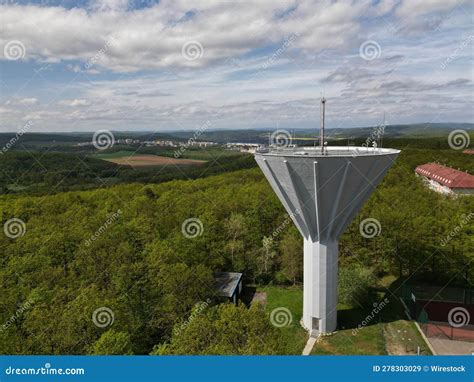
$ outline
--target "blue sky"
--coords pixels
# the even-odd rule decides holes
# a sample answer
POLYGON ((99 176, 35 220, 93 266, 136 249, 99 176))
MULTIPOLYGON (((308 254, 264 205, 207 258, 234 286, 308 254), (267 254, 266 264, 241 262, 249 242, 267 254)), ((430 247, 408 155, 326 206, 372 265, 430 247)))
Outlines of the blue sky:
POLYGON ((195 129, 206 123, 213 129, 288 128, 319 127, 319 96, 323 92, 327 99, 327 124, 329 128, 366 126, 380 124, 385 112, 388 124, 426 122, 473 122, 473 3, 469 1, 402 0, 320 1, 263 1, 259 2, 114 0, 96 1, 1 1, 0 54, 1 75, 0 112, 0 132, 15 131, 27 125, 29 130, 42 132, 93 131, 100 129, 169 131, 195 129))

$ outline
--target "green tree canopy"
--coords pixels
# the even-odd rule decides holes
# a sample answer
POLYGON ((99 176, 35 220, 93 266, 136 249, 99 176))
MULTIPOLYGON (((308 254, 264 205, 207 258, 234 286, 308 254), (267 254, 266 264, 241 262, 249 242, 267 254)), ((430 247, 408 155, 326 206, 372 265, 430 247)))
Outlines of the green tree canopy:
POLYGON ((232 304, 222 304, 210 308, 193 317, 183 328, 182 324, 174 333, 170 343, 157 346, 152 353, 156 355, 186 354, 203 355, 219 354, 224 355, 235 355, 281 354, 280 332, 272 326, 269 319, 259 305, 252 305, 250 309, 242 305, 236 306, 232 304))
POLYGON ((129 334, 124 332, 117 332, 111 329, 101 335, 101 337, 94 343, 93 347, 92 354, 97 355, 129 355, 133 354, 132 349, 131 339, 129 334))

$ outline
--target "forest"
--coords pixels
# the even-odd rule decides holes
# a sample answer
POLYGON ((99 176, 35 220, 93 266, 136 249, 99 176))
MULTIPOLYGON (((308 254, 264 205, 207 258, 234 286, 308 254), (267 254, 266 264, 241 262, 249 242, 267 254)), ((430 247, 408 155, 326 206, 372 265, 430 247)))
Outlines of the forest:
MULTIPOLYGON (((202 159, 208 162, 204 169, 196 166, 178 166, 146 167, 138 169, 125 165, 118 165, 84 153, 77 153, 73 154, 65 152, 17 151, 8 152, 0 157, 0 194, 32 194, 41 195, 67 191, 92 189, 126 183, 138 182, 145 183, 159 183, 177 179, 192 179, 257 166, 251 155, 240 155, 222 150, 203 151, 187 149, 184 157, 192 159, 202 159)), ((129 149, 130 153, 150 154, 173 157, 173 151, 151 148, 129 149)), ((120 146, 108 151, 113 152, 121 149, 120 146)))
MULTIPOLYGON (((267 315, 257 306, 247 309, 243 305, 217 304, 212 273, 219 271, 243 272, 247 285, 302 285, 302 244, 300 236, 260 171, 248 156, 228 157, 205 177, 189 174, 181 179, 153 178, 151 168, 142 176, 139 172, 119 173, 120 184, 88 190, 46 193, 3 194, 0 198, 0 217, 3 224, 14 217, 24 222, 22 235, 13 238, 0 234, 0 285, 2 292, 0 305, 0 354, 282 354, 278 330, 270 324, 267 315), (94 313, 103 306, 110 310, 103 312, 114 324, 104 327, 94 322, 94 313), (183 224, 188 218, 200 222, 198 235, 184 235, 183 224), (200 303, 212 300, 211 306, 179 330, 200 303)), ((356 272, 366 278, 369 274, 379 278, 389 274, 401 278, 469 287, 474 285, 474 219, 466 219, 474 209, 474 197, 451 198, 430 191, 414 173, 416 165, 430 161, 438 161, 462 170, 473 171, 472 157, 453 150, 414 146, 404 148, 396 163, 340 239, 340 273, 356 272), (359 231, 359 221, 370 217, 380 221, 381 234, 372 238, 364 238, 359 231), (454 231, 448 243, 444 239, 454 231)), ((12 153, 11 163, 2 162, 2 169, 9 168, 8 177, 12 177, 22 161, 14 156, 28 154, 12 153)), ((111 163, 97 161, 86 164, 102 174, 116 171, 111 163)), ((28 184, 45 183, 49 188, 48 173, 40 174, 33 172, 28 184)), ((81 180, 95 177, 84 169, 76 174, 81 180)), ((64 161, 59 157, 54 162, 64 161)))

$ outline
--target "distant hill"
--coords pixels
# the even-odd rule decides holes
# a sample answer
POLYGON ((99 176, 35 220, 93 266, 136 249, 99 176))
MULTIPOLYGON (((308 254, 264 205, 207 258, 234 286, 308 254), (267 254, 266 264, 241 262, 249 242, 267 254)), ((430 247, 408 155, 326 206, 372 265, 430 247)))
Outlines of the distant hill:
MULTIPOLYGON (((419 123, 421 124, 391 125, 386 126, 384 137, 391 138, 417 138, 442 137, 447 135, 451 131, 457 129, 463 129, 474 133, 474 124, 470 123, 419 123)), ((229 142, 256 143, 267 143, 270 135, 276 129, 262 129, 258 130, 221 130, 207 131, 198 138, 201 140, 207 140, 224 143, 229 142)), ((377 126, 371 127, 344 128, 332 129, 327 129, 326 133, 329 139, 367 138, 377 126)), ((314 137, 319 134, 319 129, 296 129, 288 131, 298 137, 314 137)), ((181 132, 171 132, 170 134, 181 139, 187 139, 193 136, 194 131, 183 131, 181 132)))
MULTIPOLYGON (((126 138, 133 138, 142 140, 162 140, 185 141, 191 138, 222 143, 232 142, 251 143, 267 143, 270 135, 276 129, 269 128, 265 129, 237 130, 208 130, 197 136, 194 130, 186 131, 156 132, 144 131, 113 131, 115 139, 126 138)), ((474 133, 474 123, 420 123, 419 124, 389 125, 385 128, 384 138, 418 138, 445 137, 451 130, 462 129, 474 133)), ((56 145, 92 141, 93 132, 76 133, 26 133, 20 139, 21 145, 38 144, 52 144, 56 145)), ((357 139, 369 137, 377 126, 367 127, 327 129, 328 139, 347 139, 352 138, 357 139)), ((319 128, 308 129, 294 128, 289 132, 298 137, 312 138, 319 134, 319 128)), ((0 146, 4 145, 15 137, 15 133, 0 133, 0 146)))
MULTIPOLYGON (((94 132, 72 132, 68 133, 24 133, 18 140, 20 144, 30 144, 34 143, 39 144, 68 144, 82 142, 92 142, 92 139, 94 132)), ((143 140, 151 140, 162 139, 169 140, 174 138, 171 134, 150 132, 117 132, 113 132, 115 139, 132 138, 140 138, 143 140)), ((11 140, 16 138, 16 133, 0 133, 0 145, 2 146, 11 140)))
MULTIPOLYGON (((474 132, 474 124, 470 123, 422 123, 418 124, 396 125, 386 125, 385 130, 384 137, 395 138, 400 137, 407 138, 411 137, 413 138, 420 137, 424 138, 445 136, 451 131, 457 129, 462 129, 468 131, 474 132)), ((335 138, 339 137, 344 138, 354 137, 358 138, 362 137, 369 136, 375 127, 348 128, 342 129, 329 129, 327 134, 335 138)))

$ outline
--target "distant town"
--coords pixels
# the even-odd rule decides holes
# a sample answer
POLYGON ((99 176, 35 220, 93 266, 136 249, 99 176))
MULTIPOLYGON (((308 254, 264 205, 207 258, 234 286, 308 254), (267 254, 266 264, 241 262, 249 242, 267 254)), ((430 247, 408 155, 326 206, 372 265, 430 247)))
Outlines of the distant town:
MULTIPOLYGON (((184 146, 198 148, 207 148, 215 146, 219 146, 229 150, 242 152, 243 153, 255 153, 256 149, 261 145, 257 143, 239 143, 231 142, 223 144, 211 141, 199 141, 191 140, 183 142, 184 141, 162 140, 144 140, 127 138, 125 139, 116 139, 114 144, 120 145, 133 146, 158 147, 170 147, 174 148, 184 146)), ((80 147, 90 146, 94 143, 90 141, 86 142, 79 142, 74 145, 80 147)))

